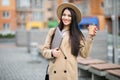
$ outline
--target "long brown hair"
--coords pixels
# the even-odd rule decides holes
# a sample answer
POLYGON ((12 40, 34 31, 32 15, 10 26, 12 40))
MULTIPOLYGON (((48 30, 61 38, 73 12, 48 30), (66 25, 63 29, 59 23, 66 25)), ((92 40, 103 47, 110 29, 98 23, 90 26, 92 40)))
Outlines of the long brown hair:
POLYGON ((84 36, 80 30, 78 26, 77 18, 76 14, 74 10, 70 8, 67 8, 63 9, 61 16, 59 25, 58 26, 60 29, 61 31, 64 27, 64 25, 62 21, 62 16, 65 9, 68 9, 70 11, 72 19, 69 30, 70 40, 71 47, 71 51, 74 56, 78 56, 79 49, 80 43, 80 39, 84 39, 84 36))

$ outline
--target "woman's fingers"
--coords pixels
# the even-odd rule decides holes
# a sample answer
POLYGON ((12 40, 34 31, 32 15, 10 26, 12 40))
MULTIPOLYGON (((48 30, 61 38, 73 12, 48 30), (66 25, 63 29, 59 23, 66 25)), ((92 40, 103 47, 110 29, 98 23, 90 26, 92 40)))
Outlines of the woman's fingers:
POLYGON ((89 30, 89 34, 93 36, 95 36, 97 32, 97 27, 94 25, 89 25, 88 30, 89 30))
POLYGON ((55 48, 52 52, 53 52, 53 56, 55 57, 59 57, 60 53, 59 48, 55 48))

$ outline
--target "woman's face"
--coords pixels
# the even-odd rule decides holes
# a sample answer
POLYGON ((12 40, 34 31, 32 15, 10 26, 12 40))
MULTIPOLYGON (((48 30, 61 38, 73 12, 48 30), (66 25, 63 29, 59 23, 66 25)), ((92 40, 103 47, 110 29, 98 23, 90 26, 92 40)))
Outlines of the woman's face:
POLYGON ((62 15, 62 21, 65 26, 69 26, 71 23, 72 18, 71 15, 70 11, 67 9, 65 9, 62 15))

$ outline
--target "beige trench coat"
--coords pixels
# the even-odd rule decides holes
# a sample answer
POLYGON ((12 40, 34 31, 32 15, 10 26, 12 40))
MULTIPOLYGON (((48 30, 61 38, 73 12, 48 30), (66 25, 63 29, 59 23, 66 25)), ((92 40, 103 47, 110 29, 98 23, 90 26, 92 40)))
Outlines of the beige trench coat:
MULTIPOLYGON (((71 51, 71 47, 68 38, 69 40, 69 31, 67 32, 66 33, 62 41, 60 48, 61 48, 60 51, 60 55, 56 60, 54 64, 52 61, 50 61, 48 71, 50 79, 51 80, 78 80, 77 59, 76 57, 72 55, 71 51), (64 52, 65 56, 63 54, 64 52), (65 57, 66 55, 66 59, 65 57)), ((46 58, 49 59, 54 58, 51 55, 51 51, 50 47, 51 37, 54 32, 55 28, 51 28, 48 33, 44 46, 42 51, 42 55, 46 58)), ((83 57, 87 57, 90 51, 91 46, 92 42, 92 39, 90 38, 88 38, 86 42, 82 40, 81 39, 80 44, 82 44, 82 46, 80 46, 80 50, 79 50, 81 54, 79 54, 83 57)))

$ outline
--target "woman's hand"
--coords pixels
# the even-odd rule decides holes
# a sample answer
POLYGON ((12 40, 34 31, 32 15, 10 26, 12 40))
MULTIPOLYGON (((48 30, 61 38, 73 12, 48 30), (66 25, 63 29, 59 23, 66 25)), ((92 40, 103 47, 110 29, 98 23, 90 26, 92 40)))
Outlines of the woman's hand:
POLYGON ((95 36, 98 29, 97 28, 95 25, 89 25, 88 30, 88 34, 92 36, 92 37, 95 36))
POLYGON ((60 56, 60 52, 58 48, 56 48, 52 50, 52 53, 53 57, 59 57, 60 56))

